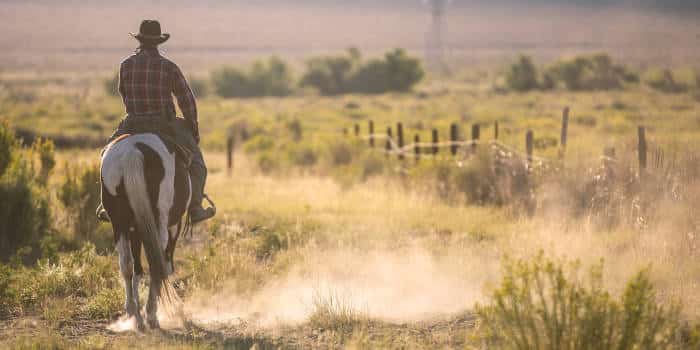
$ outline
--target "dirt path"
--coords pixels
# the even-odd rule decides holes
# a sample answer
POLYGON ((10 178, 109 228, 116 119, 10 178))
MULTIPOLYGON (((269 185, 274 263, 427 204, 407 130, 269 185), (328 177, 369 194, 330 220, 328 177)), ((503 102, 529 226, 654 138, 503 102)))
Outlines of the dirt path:
POLYGON ((234 349, 299 349, 318 348, 339 349, 351 344, 358 345, 369 344, 389 348, 463 348, 468 341, 468 335, 474 327, 476 319, 472 313, 464 313, 459 315, 411 323, 392 323, 376 321, 369 321, 352 329, 315 329, 306 324, 265 329, 255 329, 243 323, 232 325, 220 324, 202 325, 187 321, 180 327, 140 333, 130 331, 119 333, 109 330, 109 320, 70 320, 51 326, 39 316, 29 316, 0 320, 0 345, 32 342, 47 337, 60 338, 69 348, 73 345, 97 342, 103 348, 119 348, 132 346, 143 347, 167 346, 169 345, 234 349))

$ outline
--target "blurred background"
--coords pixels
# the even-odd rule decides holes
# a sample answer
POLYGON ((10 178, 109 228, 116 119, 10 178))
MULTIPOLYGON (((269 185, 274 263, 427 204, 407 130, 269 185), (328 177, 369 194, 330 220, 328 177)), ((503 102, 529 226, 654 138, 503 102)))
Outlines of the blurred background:
MULTIPOLYGON (((114 67, 136 45, 127 33, 137 31, 141 18, 156 18, 174 36, 166 46, 167 53, 189 70, 208 68, 213 65, 232 62, 246 62, 263 55, 276 54, 299 59, 312 55, 356 47, 367 53, 377 53, 390 48, 401 47, 417 54, 423 54, 432 23, 432 3, 425 0, 331 1, 295 0, 223 1, 207 0, 195 2, 181 1, 9 1, 5 0, 0 13, 0 64, 6 69, 57 69, 61 70, 106 69, 114 67)), ((502 62, 517 53, 527 53, 544 60, 589 51, 603 51, 638 64, 664 63, 691 64, 697 61, 699 40, 697 15, 700 5, 692 0, 652 1, 596 0, 582 1, 560 0, 511 1, 445 0, 444 5, 444 29, 443 38, 446 58, 450 64, 493 64, 502 62)))

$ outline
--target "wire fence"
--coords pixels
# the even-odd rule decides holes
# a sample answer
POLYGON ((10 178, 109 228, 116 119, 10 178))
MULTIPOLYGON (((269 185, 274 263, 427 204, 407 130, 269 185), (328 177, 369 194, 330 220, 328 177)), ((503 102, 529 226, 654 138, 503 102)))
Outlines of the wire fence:
MULTIPOLYGON (((450 124, 448 141, 438 141, 439 134, 437 129, 432 129, 432 138, 431 142, 421 141, 416 134, 413 142, 405 143, 403 123, 396 123, 395 135, 390 125, 385 133, 375 133, 375 125, 373 120, 368 120, 368 133, 361 135, 361 126, 356 123, 350 128, 329 129, 321 128, 313 130, 317 133, 330 134, 336 135, 341 132, 345 137, 351 137, 351 131, 357 139, 365 141, 367 145, 389 156, 394 156, 401 160, 412 157, 417 161, 424 159, 430 159, 444 161, 452 161, 455 166, 462 166, 475 155, 477 150, 487 146, 496 153, 498 162, 516 162, 523 163, 529 171, 562 166, 568 141, 569 108, 565 107, 562 112, 561 131, 559 142, 559 155, 556 159, 534 154, 535 143, 534 132, 528 129, 525 135, 525 151, 518 148, 504 143, 498 140, 499 132, 499 121, 494 122, 494 139, 487 141, 481 141, 480 124, 473 124, 471 130, 472 140, 459 139, 459 125, 455 123, 450 124), (441 151, 449 148, 449 152, 441 151)), ((645 126, 639 126, 637 151, 640 176, 647 168, 647 153, 651 153, 651 168, 667 167, 674 162, 675 154, 672 159, 666 155, 661 147, 649 146, 646 139, 646 130, 645 126), (654 149, 649 152, 650 147, 654 149)), ((606 164, 611 164, 619 161, 616 156, 614 148, 606 148, 600 160, 606 164)), ((228 164, 229 172, 233 166, 233 137, 230 136, 227 144, 228 164)))

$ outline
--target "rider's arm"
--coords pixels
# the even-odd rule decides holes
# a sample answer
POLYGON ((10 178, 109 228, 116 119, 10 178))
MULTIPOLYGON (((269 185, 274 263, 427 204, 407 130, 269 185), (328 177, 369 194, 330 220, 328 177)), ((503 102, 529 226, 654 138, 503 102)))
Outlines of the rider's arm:
POLYGON ((177 99, 178 105, 183 114, 184 118, 190 122, 193 134, 197 142, 199 142, 199 136, 197 110, 195 97, 181 71, 177 66, 174 65, 173 89, 173 93, 177 99))

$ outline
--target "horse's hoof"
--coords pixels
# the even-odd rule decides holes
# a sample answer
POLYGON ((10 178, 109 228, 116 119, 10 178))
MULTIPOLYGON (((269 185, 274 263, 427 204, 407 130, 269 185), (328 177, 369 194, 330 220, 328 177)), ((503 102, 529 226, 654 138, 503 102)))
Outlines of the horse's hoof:
POLYGON ((137 319, 136 324, 137 331, 142 333, 146 331, 146 328, 144 323, 143 320, 138 320, 137 319))
POLYGON ((153 329, 160 329, 160 325, 158 320, 156 319, 149 319, 148 322, 150 328, 153 329))

